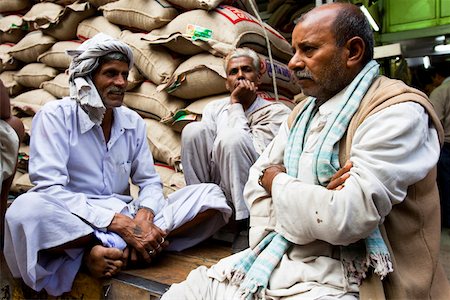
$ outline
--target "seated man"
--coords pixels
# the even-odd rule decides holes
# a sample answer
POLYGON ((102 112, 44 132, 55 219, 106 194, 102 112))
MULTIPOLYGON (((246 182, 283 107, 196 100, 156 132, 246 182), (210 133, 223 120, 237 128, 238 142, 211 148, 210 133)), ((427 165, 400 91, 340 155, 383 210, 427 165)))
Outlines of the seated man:
POLYGON ((70 97, 48 103, 42 107, 33 119, 30 149, 29 171, 31 180, 35 187, 15 200, 7 211, 5 229, 5 258, 14 277, 21 277, 27 285, 37 291, 45 289, 48 294, 56 296, 70 290, 75 276, 81 266, 85 267, 94 277, 114 276, 130 261, 135 264, 149 263, 162 249, 181 250, 194 245, 210 236, 227 222, 231 212, 221 188, 214 184, 202 184, 184 188, 164 199, 161 181, 153 166, 153 159, 148 147, 146 135, 146 125, 136 112, 122 106, 129 71, 133 63, 132 51, 126 44, 100 33, 85 42, 76 50, 67 52, 73 57, 69 70, 70 97), (138 199, 133 199, 129 194, 129 178, 140 188, 138 199))
POLYGON ((25 134, 23 124, 19 118, 11 115, 10 101, 8 92, 2 81, 0 79, 0 246, 3 250, 4 218, 6 210, 9 191, 14 177, 18 154, 19 145, 25 134))
POLYGON ((161 299, 446 299, 450 296, 450 286, 439 260, 440 238, 439 197, 436 185, 436 166, 444 134, 438 118, 425 94, 401 82, 378 75, 379 65, 373 58, 373 33, 367 20, 357 6, 349 3, 331 3, 314 8, 299 19, 293 32, 292 45, 295 53, 289 64, 298 78, 304 94, 311 96, 298 104, 275 138, 252 167, 245 187, 244 196, 250 207, 250 249, 223 259, 210 268, 200 267, 190 273, 186 281, 172 286, 161 299), (343 187, 339 189, 326 188, 332 176, 348 159, 352 164, 343 187))
POLYGON ((227 76, 226 87, 231 93, 230 97, 210 103, 204 108, 201 122, 190 123, 182 131, 182 165, 187 185, 208 182, 216 183, 222 188, 229 202, 234 207, 234 217, 236 221, 236 236, 233 251, 237 252, 248 247, 248 235, 239 236, 240 231, 248 232, 248 208, 243 198, 243 189, 248 177, 249 169, 278 131, 281 124, 288 116, 291 110, 281 103, 267 101, 257 96, 256 92, 260 83, 260 59, 256 52, 247 48, 238 48, 230 53, 225 59, 224 65, 227 76))

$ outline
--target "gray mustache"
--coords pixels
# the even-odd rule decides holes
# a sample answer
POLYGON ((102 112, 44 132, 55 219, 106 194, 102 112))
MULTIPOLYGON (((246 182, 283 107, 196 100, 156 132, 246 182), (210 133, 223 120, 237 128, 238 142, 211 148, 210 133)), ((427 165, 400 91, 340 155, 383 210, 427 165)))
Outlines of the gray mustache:
POLYGON ((117 87, 118 86, 112 86, 108 88, 107 91, 107 92, 120 93, 124 93, 125 91, 125 89, 117 87))
POLYGON ((299 79, 313 79, 313 77, 311 73, 307 70, 298 70, 294 72, 295 76, 299 79))

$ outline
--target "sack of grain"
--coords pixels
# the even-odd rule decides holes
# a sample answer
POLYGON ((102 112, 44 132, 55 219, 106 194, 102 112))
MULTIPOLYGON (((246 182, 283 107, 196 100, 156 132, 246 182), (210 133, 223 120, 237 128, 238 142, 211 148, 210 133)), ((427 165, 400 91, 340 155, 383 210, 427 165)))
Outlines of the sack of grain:
MULTIPOLYGON (((279 93, 290 98, 297 94, 301 92, 301 88, 296 78, 286 64, 280 62, 276 60, 273 60, 274 67, 277 86, 277 89, 279 93)), ((266 91, 274 91, 273 85, 272 74, 273 73, 269 58, 263 55, 260 55, 261 61, 261 84, 259 88, 266 91)))
POLYGON ((30 26, 30 28, 35 29, 40 29, 48 27, 51 23, 55 23, 64 9, 64 7, 55 3, 47 2, 38 2, 32 6, 30 10, 23 16, 23 20, 27 22, 30 26))
POLYGON ((144 81, 141 85, 134 89, 125 93, 124 100, 124 104, 128 107, 134 110, 144 117, 160 120, 172 114, 177 110, 186 106, 186 103, 182 100, 176 97, 169 95, 165 92, 158 92, 156 89, 156 85, 149 81, 144 81))
POLYGON ((25 87, 24 87, 17 82, 14 78, 14 76, 19 72, 15 70, 13 71, 4 71, 0 73, 0 79, 3 83, 5 87, 8 91, 9 96, 13 97, 19 94, 24 91, 25 87))
POLYGON ((59 99, 70 95, 69 86, 68 79, 69 81, 69 75, 65 73, 61 73, 51 80, 43 82, 40 86, 39 88, 43 89, 59 99))
POLYGON ((227 94, 223 94, 205 97, 195 101, 191 103, 185 108, 177 110, 175 113, 161 120, 161 122, 171 127, 175 131, 181 133, 184 127, 191 122, 200 121, 201 119, 204 107, 209 103, 226 97, 230 98, 228 92, 227 94))
POLYGON ((182 60, 179 56, 172 53, 167 49, 161 46, 156 46, 150 45, 147 41, 140 39, 146 34, 140 33, 133 33, 130 31, 126 30, 121 33, 120 39, 124 42, 129 45, 133 52, 134 56, 134 63, 136 66, 145 77, 157 85, 168 81, 170 77, 181 62, 182 60))
POLYGON ((119 0, 99 7, 98 9, 103 12, 103 14, 111 23, 124 26, 130 28, 146 31, 150 31, 156 28, 158 28, 168 23, 178 15, 178 11, 174 7, 164 0, 119 0))
POLYGON ((78 48, 83 41, 77 40, 72 40, 70 41, 61 41, 57 42, 50 47, 47 51, 38 56, 37 61, 57 69, 64 70, 68 69, 71 62, 71 57, 66 54, 66 50, 73 50, 78 48))
MULTIPOLYGON (((278 95, 278 101, 281 103, 285 104, 288 108, 292 109, 295 107, 296 103, 294 103, 292 99, 288 97, 282 95, 278 95)), ((276 101, 276 97, 274 93, 269 91, 258 91, 257 93, 259 97, 269 101, 276 101)))
POLYGON ((39 88, 42 82, 50 80, 54 78, 59 72, 58 70, 43 63, 31 63, 26 65, 21 69, 17 73, 15 77, 16 81, 23 86, 35 89, 39 88))
POLYGON ((80 22, 94 15, 96 12, 95 8, 88 3, 87 2, 81 3, 76 2, 76 3, 66 6, 59 16, 56 23, 52 23, 47 27, 43 29, 44 33, 57 39, 62 41, 76 39, 77 37, 77 28, 80 22))
POLYGON ((27 32, 26 29, 27 27, 22 18, 22 16, 18 15, 8 15, 0 18, 0 43, 4 43, 8 42, 12 43, 16 43, 25 36, 27 32))
POLYGON ((221 5, 212 11, 198 10, 188 11, 179 15, 167 25, 159 29, 151 30, 144 38, 153 44, 161 44, 176 52, 187 55, 193 55, 205 50, 217 56, 224 56, 234 48, 246 46, 253 49, 258 53, 267 54, 264 32, 266 32, 270 40, 273 56, 281 62, 286 62, 292 57, 292 52, 290 44, 274 29, 266 24, 260 25, 257 20, 251 15, 235 7, 225 5, 221 5))
POLYGON ((19 12, 27 10, 31 7, 33 2, 28 0, 1 0, 0 3, 0 13, 2 14, 15 12, 19 12))
POLYGON ((11 99, 11 106, 31 116, 32 116, 46 103, 58 99, 48 92, 42 89, 36 89, 22 93, 15 97, 11 99))
POLYGON ((129 91, 135 88, 144 82, 145 80, 144 76, 140 73, 136 66, 134 65, 131 69, 127 78, 128 84, 126 88, 127 91, 129 91))
POLYGON ((0 44, 0 72, 10 70, 16 70, 20 68, 21 63, 9 54, 9 52, 15 44, 11 43, 3 43, 5 44, 0 44))
POLYGON ((87 40, 87 39, 91 38, 100 32, 104 33, 114 38, 119 38, 121 31, 120 27, 110 22, 103 16, 94 16, 81 21, 77 28, 76 34, 78 38, 83 41, 87 40))
POLYGON ((93 5, 93 6, 98 8, 99 7, 109 3, 117 1, 118 0, 88 0, 89 3, 93 5))
POLYGON ((227 91, 225 84, 226 80, 225 79, 226 75, 223 66, 223 59, 212 55, 208 53, 200 53, 189 58, 178 66, 167 83, 158 86, 158 91, 164 90, 173 95, 185 99, 196 99, 212 95, 223 93, 227 91))
POLYGON ((38 30, 27 33, 19 42, 9 49, 9 54, 13 57, 21 61, 26 63, 37 62, 38 56, 48 50, 56 41, 56 39, 50 36, 43 34, 43 31, 38 30))
POLYGON ((143 119, 146 123, 147 127, 147 140, 154 159, 157 161, 163 162, 171 166, 175 167, 181 160, 181 135, 173 130, 168 126, 159 122, 159 121, 151 119, 143 119))

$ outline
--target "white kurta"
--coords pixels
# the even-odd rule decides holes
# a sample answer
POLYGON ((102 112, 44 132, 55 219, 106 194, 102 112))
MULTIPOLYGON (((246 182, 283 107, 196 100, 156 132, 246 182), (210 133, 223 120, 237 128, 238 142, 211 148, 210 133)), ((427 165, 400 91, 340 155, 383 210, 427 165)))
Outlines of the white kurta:
POLYGON ((230 203, 234 207, 236 220, 248 218, 248 208, 243 198, 243 190, 248 178, 248 172, 251 166, 277 133, 282 122, 287 119, 290 109, 283 104, 269 101, 258 97, 246 111, 240 103, 231 104, 229 96, 210 103, 204 109, 201 122, 194 122, 184 128, 182 134, 182 159, 183 171, 187 184, 196 184, 204 182, 216 183, 221 187, 230 203))
MULTIPOLYGON (((260 172, 270 164, 282 164, 289 131, 286 123, 282 125, 279 133, 250 170, 249 179, 245 189, 245 198, 250 206, 250 246, 254 247, 268 231, 275 230, 295 244, 283 257, 271 276, 266 294, 267 299, 321 299, 346 296, 351 298, 351 293, 359 291, 357 286, 347 284, 341 262, 334 252, 336 245, 346 245, 368 236, 390 211, 393 205, 399 203, 405 198, 408 186, 424 178, 438 160, 440 147, 436 131, 428 121, 429 117, 420 105, 410 102, 393 105, 369 117, 359 126, 354 137, 350 157, 353 167, 343 189, 339 191, 334 191, 312 184, 311 153, 316 145, 315 140, 329 114, 341 99, 339 95, 322 105, 313 120, 307 136, 305 151, 301 156, 299 168, 303 170, 301 178, 295 178, 283 173, 276 176, 272 186, 272 199, 257 182, 260 172)), ((221 261, 209 269, 200 268, 193 271, 185 282, 173 286, 161 299, 238 299, 237 288, 229 285, 226 275, 239 259, 239 253, 221 261)))
POLYGON ((209 220, 208 231, 195 232, 181 240, 171 240, 170 250, 180 250, 192 246, 211 235, 228 221, 231 211, 220 188, 213 184, 204 184, 185 188, 174 193, 166 200, 163 195, 161 181, 153 165, 153 159, 147 144, 145 122, 133 111, 124 107, 114 108, 114 120, 110 139, 106 145, 101 127, 94 124, 83 110, 73 100, 65 99, 48 103, 37 113, 33 120, 30 149, 30 178, 35 185, 33 189, 17 198, 7 210, 5 240, 5 257, 12 273, 16 277, 22 277, 27 285, 38 291, 45 288, 50 295, 58 295, 71 289, 72 282, 81 263, 83 249, 72 249, 65 255, 58 257, 44 255, 38 251, 60 245, 92 233, 95 229, 104 230, 110 223, 115 213, 122 213, 132 217, 140 206, 150 207, 155 213, 155 224, 165 230, 172 230, 192 219, 200 212, 210 209, 216 209, 223 213, 218 218, 209 220), (140 187, 139 198, 133 200, 129 193, 129 178, 133 183, 140 187))

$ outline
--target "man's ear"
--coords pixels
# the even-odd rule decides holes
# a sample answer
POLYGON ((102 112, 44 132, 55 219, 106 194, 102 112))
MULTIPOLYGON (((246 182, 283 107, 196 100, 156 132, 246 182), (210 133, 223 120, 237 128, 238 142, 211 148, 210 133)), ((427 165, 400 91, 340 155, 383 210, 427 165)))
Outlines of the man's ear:
POLYGON ((366 46, 363 40, 359 37, 353 37, 346 42, 345 46, 348 51, 347 64, 348 67, 353 67, 357 65, 362 64, 361 63, 363 59, 366 46))

